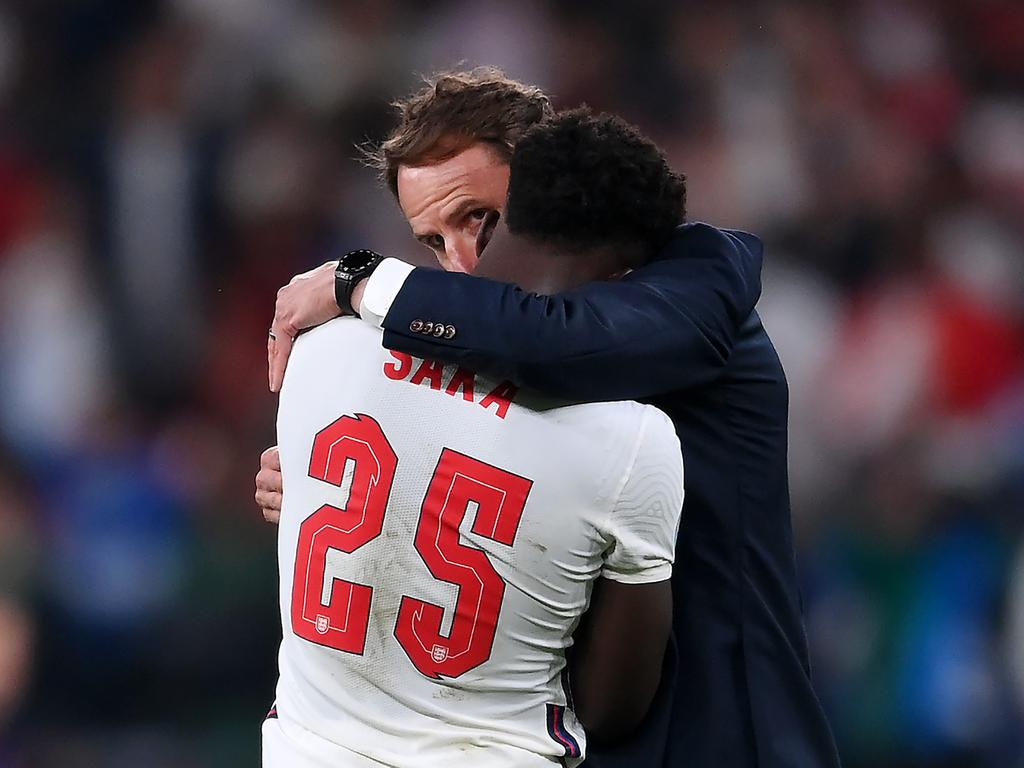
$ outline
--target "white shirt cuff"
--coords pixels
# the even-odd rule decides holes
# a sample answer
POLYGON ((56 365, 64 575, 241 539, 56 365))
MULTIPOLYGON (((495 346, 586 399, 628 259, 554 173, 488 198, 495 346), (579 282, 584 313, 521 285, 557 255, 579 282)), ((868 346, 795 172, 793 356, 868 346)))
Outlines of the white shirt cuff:
POLYGON ((367 280, 359 308, 359 314, 364 321, 377 328, 381 328, 384 320, 397 296, 414 267, 400 260, 393 258, 386 258, 378 266, 367 280))

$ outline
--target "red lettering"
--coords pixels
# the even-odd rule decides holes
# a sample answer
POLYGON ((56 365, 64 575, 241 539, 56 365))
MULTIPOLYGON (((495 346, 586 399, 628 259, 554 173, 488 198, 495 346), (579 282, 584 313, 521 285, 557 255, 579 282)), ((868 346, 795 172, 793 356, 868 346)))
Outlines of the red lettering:
MULTIPOLYGON (((423 360, 411 375, 415 358, 401 352, 389 351, 395 362, 386 362, 383 367, 385 376, 393 380, 408 380, 412 385, 428 384, 432 390, 441 391, 445 365, 439 361, 423 360)), ((446 394, 455 398, 461 394, 463 401, 473 403, 476 396, 476 373, 463 367, 457 367, 444 389, 446 394)), ((486 409, 494 405, 496 415, 502 419, 506 418, 508 409, 518 392, 518 387, 507 381, 503 381, 487 394, 478 404, 486 409)))
POLYGON ((410 379, 410 383, 417 385, 429 380, 431 389, 436 390, 440 390, 443 371, 443 364, 439 362, 424 360, 420 366, 410 379))
POLYGON ((373 591, 373 586, 332 578, 328 602, 323 602, 324 583, 328 577, 326 559, 331 548, 351 554, 380 535, 398 461, 393 449, 376 421, 365 414, 340 418, 316 434, 310 459, 309 477, 340 487, 347 462, 354 461, 351 490, 345 509, 325 503, 301 524, 297 544, 292 597, 292 630, 299 636, 313 643, 359 655, 363 654, 373 591))
POLYGON ((401 380, 407 377, 412 369, 412 357, 407 354, 398 352, 391 350, 390 354, 398 361, 397 365, 391 362, 385 363, 383 367, 384 373, 389 379, 396 380, 401 380))
MULTIPOLYGON (((472 506, 476 508, 471 530, 479 536, 512 548, 533 481, 446 448, 441 454, 422 504, 413 545, 435 579, 457 586, 455 604, 433 603, 403 594, 392 633, 415 667, 428 678, 458 677, 490 659, 506 585, 483 550, 463 543, 460 529, 472 506), (447 614, 447 633, 441 632, 447 614)), ((343 580, 328 572, 327 561, 333 551, 353 555, 381 535, 399 460, 378 423, 366 414, 342 417, 315 435, 308 476, 339 487, 346 468, 353 462, 351 490, 344 509, 325 503, 300 525, 292 590, 291 623, 294 634, 306 641, 355 655, 364 655, 375 586, 343 580)))
POLYGON ((445 390, 446 394, 455 396, 461 388, 463 399, 468 402, 473 402, 474 398, 474 392, 475 374, 459 366, 445 390))
POLYGON ((500 419, 505 419, 510 405, 518 391, 519 388, 507 381, 503 381, 498 385, 480 402, 480 406, 486 409, 492 405, 496 405, 496 414, 500 419))
POLYGON ((416 668, 428 678, 457 677, 481 665, 490 658, 505 590, 505 583, 484 552, 463 543, 459 529, 472 504, 478 508, 472 529, 476 534, 509 546, 513 544, 533 482, 449 449, 444 449, 423 502, 414 544, 424 563, 435 578, 458 586, 457 603, 450 608, 406 595, 402 596, 394 635, 416 668), (448 611, 452 617, 446 634, 441 631, 448 611))

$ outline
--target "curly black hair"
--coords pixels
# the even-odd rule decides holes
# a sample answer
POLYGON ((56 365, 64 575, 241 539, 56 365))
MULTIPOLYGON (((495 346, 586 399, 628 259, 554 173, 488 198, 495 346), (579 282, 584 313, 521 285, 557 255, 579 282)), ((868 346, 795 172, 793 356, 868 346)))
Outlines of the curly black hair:
POLYGON ((629 244, 655 250, 661 248, 685 217, 685 176, 672 171, 659 147, 626 121, 609 114, 593 115, 587 107, 561 112, 528 130, 517 143, 510 162, 510 177, 506 217, 511 232, 578 250, 606 245, 629 244))

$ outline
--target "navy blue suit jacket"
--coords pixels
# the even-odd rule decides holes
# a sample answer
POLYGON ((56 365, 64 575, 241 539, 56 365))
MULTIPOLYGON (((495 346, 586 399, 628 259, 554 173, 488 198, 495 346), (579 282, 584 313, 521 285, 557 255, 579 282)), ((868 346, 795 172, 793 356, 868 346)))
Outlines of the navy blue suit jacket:
POLYGON ((675 421, 685 460, 686 494, 673 578, 674 634, 657 700, 638 736, 615 750, 592 753, 587 766, 692 766, 698 768, 833 768, 840 764, 829 728, 812 687, 792 542, 787 475, 788 388, 780 361, 754 309, 760 293, 761 242, 752 235, 699 224, 683 225, 657 260, 617 282, 596 283, 562 294, 542 298, 502 283, 426 269, 413 271, 385 319, 384 346, 423 357, 439 359, 506 377, 522 385, 574 400, 644 399, 665 411, 675 421), (409 331, 415 319, 457 326, 454 339, 434 339, 409 331))

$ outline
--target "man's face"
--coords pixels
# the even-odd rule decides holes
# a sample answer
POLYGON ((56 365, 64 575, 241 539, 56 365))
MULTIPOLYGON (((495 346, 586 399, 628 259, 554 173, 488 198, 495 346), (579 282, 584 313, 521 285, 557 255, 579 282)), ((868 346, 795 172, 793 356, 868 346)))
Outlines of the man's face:
POLYGON ((400 167, 397 178, 399 202, 417 240, 432 250, 441 266, 448 271, 473 273, 480 255, 479 237, 487 215, 492 211, 503 212, 509 181, 509 166, 492 147, 484 143, 476 143, 445 160, 429 165, 400 167))

